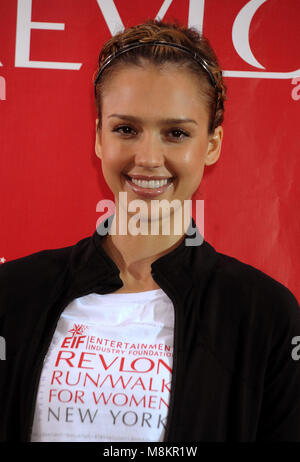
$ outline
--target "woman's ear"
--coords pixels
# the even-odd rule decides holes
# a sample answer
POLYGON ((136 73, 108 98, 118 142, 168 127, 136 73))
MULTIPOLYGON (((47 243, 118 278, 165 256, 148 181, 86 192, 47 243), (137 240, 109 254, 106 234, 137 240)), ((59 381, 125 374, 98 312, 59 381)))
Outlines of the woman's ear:
POLYGON ((223 136, 223 129, 221 125, 217 127, 216 127, 213 134, 209 136, 209 140, 207 153, 205 163, 205 165, 211 165, 215 163, 219 158, 221 151, 222 142, 223 136))
POLYGON ((98 129, 99 121, 99 119, 96 119, 96 129, 95 146, 95 151, 98 158, 101 159, 102 157, 102 152, 101 135, 101 130, 98 129))

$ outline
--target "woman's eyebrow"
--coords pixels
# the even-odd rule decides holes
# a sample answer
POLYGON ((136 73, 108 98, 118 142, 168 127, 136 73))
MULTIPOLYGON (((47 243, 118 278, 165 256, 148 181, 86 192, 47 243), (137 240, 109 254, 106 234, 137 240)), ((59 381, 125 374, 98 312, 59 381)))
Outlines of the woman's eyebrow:
MULTIPOLYGON (((159 121, 160 123, 169 124, 188 123, 193 123, 197 125, 198 125, 196 121, 192 119, 186 118, 168 118, 164 119, 160 119, 159 121)), ((115 117, 119 118, 123 120, 128 120, 134 122, 140 122, 143 120, 139 118, 131 115, 119 114, 110 114, 107 118, 115 117)))

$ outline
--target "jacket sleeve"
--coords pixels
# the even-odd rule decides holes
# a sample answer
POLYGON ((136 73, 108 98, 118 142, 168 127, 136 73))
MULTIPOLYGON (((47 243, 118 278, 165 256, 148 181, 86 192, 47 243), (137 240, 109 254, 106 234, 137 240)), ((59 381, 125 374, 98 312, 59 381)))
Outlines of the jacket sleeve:
POLYGON ((270 346, 267 365, 266 367, 260 416, 257 431, 257 441, 284 442, 300 442, 300 310, 298 302, 292 293, 286 288, 281 286, 282 290, 277 292, 273 310, 273 322, 271 336, 270 346))

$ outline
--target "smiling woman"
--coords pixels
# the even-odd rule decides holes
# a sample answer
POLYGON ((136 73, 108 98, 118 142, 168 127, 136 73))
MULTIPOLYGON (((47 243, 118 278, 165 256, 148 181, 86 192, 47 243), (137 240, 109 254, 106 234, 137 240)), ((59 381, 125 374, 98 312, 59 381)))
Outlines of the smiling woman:
MULTIPOLYGON (((102 169, 106 182, 114 194, 116 206, 119 210, 119 199, 121 191, 127 193, 128 202, 138 199, 149 200, 147 204, 148 209, 147 216, 149 229, 153 220, 151 212, 151 199, 172 201, 177 200, 178 204, 172 214, 167 209, 167 216, 161 213, 160 220, 169 220, 174 231, 174 221, 181 222, 184 201, 190 200, 200 184, 205 165, 209 165, 217 161, 220 152, 223 129, 219 125, 210 136, 208 132, 208 111, 198 91, 199 84, 196 78, 186 70, 171 69, 170 65, 158 69, 148 63, 142 68, 132 65, 111 76, 105 87, 101 105, 102 123, 97 118, 96 152, 102 163, 102 169)), ((139 262, 140 275, 133 279, 124 266, 123 280, 127 282, 121 290, 126 291, 142 291, 151 288, 150 265, 157 257, 157 253, 166 251, 182 237, 171 232, 167 235, 152 235, 150 228, 147 236, 130 236, 129 231, 121 242, 117 236, 113 238, 109 236, 104 240, 104 245, 114 244, 116 248, 122 246, 127 249, 127 267, 133 262, 132 257, 139 256, 139 260, 145 259, 143 263, 139 262)), ((142 222, 146 218, 141 211, 140 218, 142 222)), ((117 212, 114 218, 118 223, 119 216, 117 212)))
POLYGON ((0 265, 0 333, 6 341, 7 357, 0 365, 0 433, 2 441, 89 441, 122 442, 289 441, 300 441, 300 368, 292 349, 300 333, 300 311, 296 298, 286 287, 252 266, 219 252, 201 237, 192 216, 187 224, 184 219, 184 204, 191 199, 201 182, 205 169, 219 160, 223 136, 222 127, 226 89, 216 57, 207 39, 199 35, 196 30, 171 23, 150 20, 122 31, 105 43, 101 51, 94 83, 97 114, 95 148, 105 180, 115 197, 115 213, 102 222, 92 235, 66 248, 48 250, 0 265), (136 207, 140 207, 138 221, 146 226, 148 234, 132 234, 127 218, 132 218, 136 207), (119 233, 109 233, 113 226, 119 233))
MULTIPOLYGON (((99 58, 99 68, 95 80, 95 90, 97 113, 95 151, 101 162, 103 175, 115 198, 116 209, 113 226, 120 226, 120 193, 127 193, 129 203, 141 199, 147 202, 147 212, 141 209, 138 216, 141 222, 147 220, 149 229, 147 235, 132 235, 127 228, 124 236, 107 236, 103 241, 103 247, 120 268, 123 285, 119 292, 138 292, 160 287, 151 276, 151 263, 182 242, 183 234, 175 234, 176 224, 184 223, 183 202, 191 199, 200 184, 205 166, 215 163, 220 155, 223 134, 222 125, 226 90, 216 57, 207 40, 192 30, 152 21, 132 28, 115 36, 104 45, 99 58), (160 210, 159 223, 161 227, 159 236, 150 232, 155 218, 153 213, 153 199, 174 204, 172 209, 160 210), (170 225, 170 233, 163 234, 162 225, 167 220, 170 225)), ((123 216, 131 215, 127 207, 123 216)))

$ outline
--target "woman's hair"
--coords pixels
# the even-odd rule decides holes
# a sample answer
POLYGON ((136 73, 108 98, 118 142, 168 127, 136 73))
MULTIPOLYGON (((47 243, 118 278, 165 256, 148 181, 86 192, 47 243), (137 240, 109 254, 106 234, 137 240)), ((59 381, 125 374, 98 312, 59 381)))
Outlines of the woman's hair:
POLYGON ((198 78, 200 94, 204 98, 209 114, 209 134, 213 133, 215 128, 224 122, 224 102, 226 98, 226 87, 223 81, 222 71, 220 67, 216 56, 207 38, 201 35, 193 28, 187 28, 176 23, 165 23, 159 20, 149 19, 144 23, 128 28, 114 36, 105 43, 99 55, 99 70, 106 58, 112 54, 135 42, 144 42, 156 40, 170 42, 184 46, 190 49, 193 54, 196 50, 198 55, 205 59, 212 74, 217 84, 217 88, 214 88, 207 72, 196 60, 180 50, 172 47, 155 45, 142 46, 126 52, 114 58, 111 62, 103 71, 97 80, 95 90, 95 100, 99 121, 98 129, 101 129, 102 113, 102 99, 105 83, 113 73, 124 67, 132 65, 143 66, 145 61, 160 67, 165 64, 172 63, 177 66, 188 70, 198 78), (219 91, 218 104, 216 96, 216 91, 219 91))

